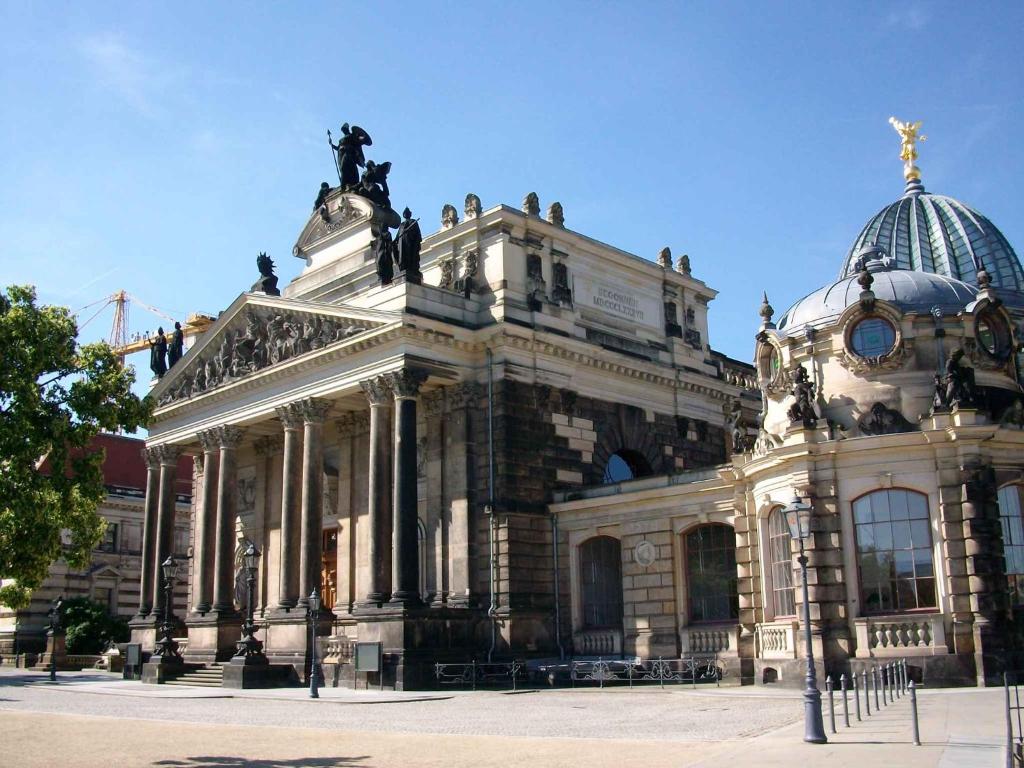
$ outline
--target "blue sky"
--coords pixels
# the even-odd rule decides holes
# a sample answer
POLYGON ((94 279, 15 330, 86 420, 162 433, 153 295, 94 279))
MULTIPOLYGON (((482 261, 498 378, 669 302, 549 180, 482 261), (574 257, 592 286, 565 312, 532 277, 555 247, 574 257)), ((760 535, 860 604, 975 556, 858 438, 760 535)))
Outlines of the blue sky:
MULTIPOLYGON (((711 344, 725 353, 749 361, 762 288, 780 313, 797 298, 834 278, 853 239, 868 218, 903 192, 898 138, 886 121, 890 115, 925 121, 920 165, 926 188, 956 197, 986 213, 1023 252, 1024 3, 519 3, 1 3, 0 11, 0 283, 35 283, 43 300, 78 308, 122 288, 177 317, 196 310, 217 313, 253 283, 257 251, 269 251, 285 284, 303 265, 290 254, 321 181, 336 178, 324 133, 349 120, 373 135, 372 158, 392 161, 391 189, 396 208, 408 205, 433 232, 443 204, 476 192, 486 208, 500 202, 518 206, 526 192, 537 191, 543 208, 558 199, 571 228, 652 260, 663 245, 690 255, 695 275, 721 292, 711 309, 711 344)), ((155 327, 160 319, 134 308, 132 331, 155 327)), ((109 310, 82 334, 91 339, 109 333, 109 310)))

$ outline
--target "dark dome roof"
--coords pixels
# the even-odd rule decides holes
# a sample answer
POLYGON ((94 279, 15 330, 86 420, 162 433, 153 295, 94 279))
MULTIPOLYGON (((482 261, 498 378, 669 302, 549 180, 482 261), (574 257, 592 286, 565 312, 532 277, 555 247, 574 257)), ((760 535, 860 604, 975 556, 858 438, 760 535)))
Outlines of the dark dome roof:
MULTIPOLYGON (((977 299, 978 289, 961 281, 940 275, 885 266, 877 261, 868 265, 874 280, 870 288, 877 299, 897 306, 905 313, 927 314, 937 307, 945 315, 955 315, 977 299)), ((796 302, 780 319, 777 326, 779 333, 789 336, 801 331, 808 326, 816 328, 826 326, 833 322, 851 305, 859 301, 862 288, 854 274, 816 291, 796 302)))
POLYGON ((927 193, 919 181, 913 180, 908 183, 905 195, 876 214, 865 226, 848 253, 839 277, 856 274, 858 257, 863 249, 870 246, 879 246, 894 259, 898 268, 940 274, 975 285, 978 266, 984 267, 991 276, 993 287, 1024 293, 1024 271, 1016 254, 1004 235, 983 215, 953 198, 927 193))

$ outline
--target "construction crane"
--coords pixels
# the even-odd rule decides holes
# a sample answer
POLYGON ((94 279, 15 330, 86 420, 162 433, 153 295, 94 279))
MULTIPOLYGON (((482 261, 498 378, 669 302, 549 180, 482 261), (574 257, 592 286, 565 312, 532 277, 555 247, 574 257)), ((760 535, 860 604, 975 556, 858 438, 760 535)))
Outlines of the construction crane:
MULTIPOLYGON (((124 365, 126 355, 150 349, 150 333, 135 334, 130 338, 128 332, 129 313, 130 303, 135 303, 151 313, 167 320, 170 325, 168 330, 172 330, 176 319, 159 309, 151 306, 124 290, 120 290, 112 294, 82 308, 73 314, 77 315, 100 304, 99 309, 78 327, 83 328, 87 325, 109 306, 114 305, 114 317, 108 341, 113 351, 124 365)), ((206 331, 216 318, 207 315, 193 312, 181 326, 187 344, 194 343, 194 339, 206 331)))

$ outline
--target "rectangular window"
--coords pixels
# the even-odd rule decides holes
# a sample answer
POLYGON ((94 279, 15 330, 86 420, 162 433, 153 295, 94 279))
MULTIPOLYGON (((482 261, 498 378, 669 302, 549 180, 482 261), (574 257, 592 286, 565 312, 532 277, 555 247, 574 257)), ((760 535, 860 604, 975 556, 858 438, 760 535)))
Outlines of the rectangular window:
POLYGON ((863 612, 867 615, 937 607, 930 522, 926 497, 922 494, 898 489, 873 492, 856 500, 853 505, 863 612))
POLYGON ((118 524, 108 522, 105 529, 103 536, 98 546, 99 550, 104 552, 113 553, 117 551, 118 533, 118 524))

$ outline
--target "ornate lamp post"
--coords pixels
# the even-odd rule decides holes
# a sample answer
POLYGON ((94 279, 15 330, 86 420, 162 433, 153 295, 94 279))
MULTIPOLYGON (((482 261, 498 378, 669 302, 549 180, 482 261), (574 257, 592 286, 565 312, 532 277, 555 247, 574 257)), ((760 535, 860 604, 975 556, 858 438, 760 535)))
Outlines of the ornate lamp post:
POLYGON ((321 603, 320 595, 315 587, 308 599, 308 611, 307 615, 310 620, 311 650, 311 660, 309 677, 310 685, 310 698, 319 698, 318 687, 317 658, 317 625, 321 603))
POLYGON ((61 618, 60 614, 63 602, 63 597, 61 594, 53 603, 49 612, 50 622, 49 630, 50 644, 49 679, 52 682, 56 682, 58 646, 61 630, 61 618))
POLYGON ((827 743, 827 738, 824 731, 822 712, 821 697, 817 684, 812 645, 807 577, 807 558, 805 554, 804 541, 809 537, 812 507, 801 499, 798 494, 794 493, 794 499, 784 510, 792 538, 799 542, 799 556, 798 561, 801 567, 802 579, 803 612, 807 668, 806 677, 806 688, 804 693, 805 711, 805 741, 811 743, 827 743))
POLYGON ((250 542, 243 555, 244 564, 247 578, 247 608, 246 617, 242 625, 242 639, 238 642, 236 657, 250 658, 263 657, 262 642, 255 637, 254 610, 254 591, 259 559, 261 554, 254 544, 250 542))
POLYGON ((161 565, 165 602, 163 620, 160 627, 162 638, 157 641, 153 656, 159 656, 162 661, 173 661, 181 662, 181 656, 178 652, 178 644, 173 638, 173 633, 175 626, 173 614, 173 588, 177 577, 178 563, 171 554, 161 565))

